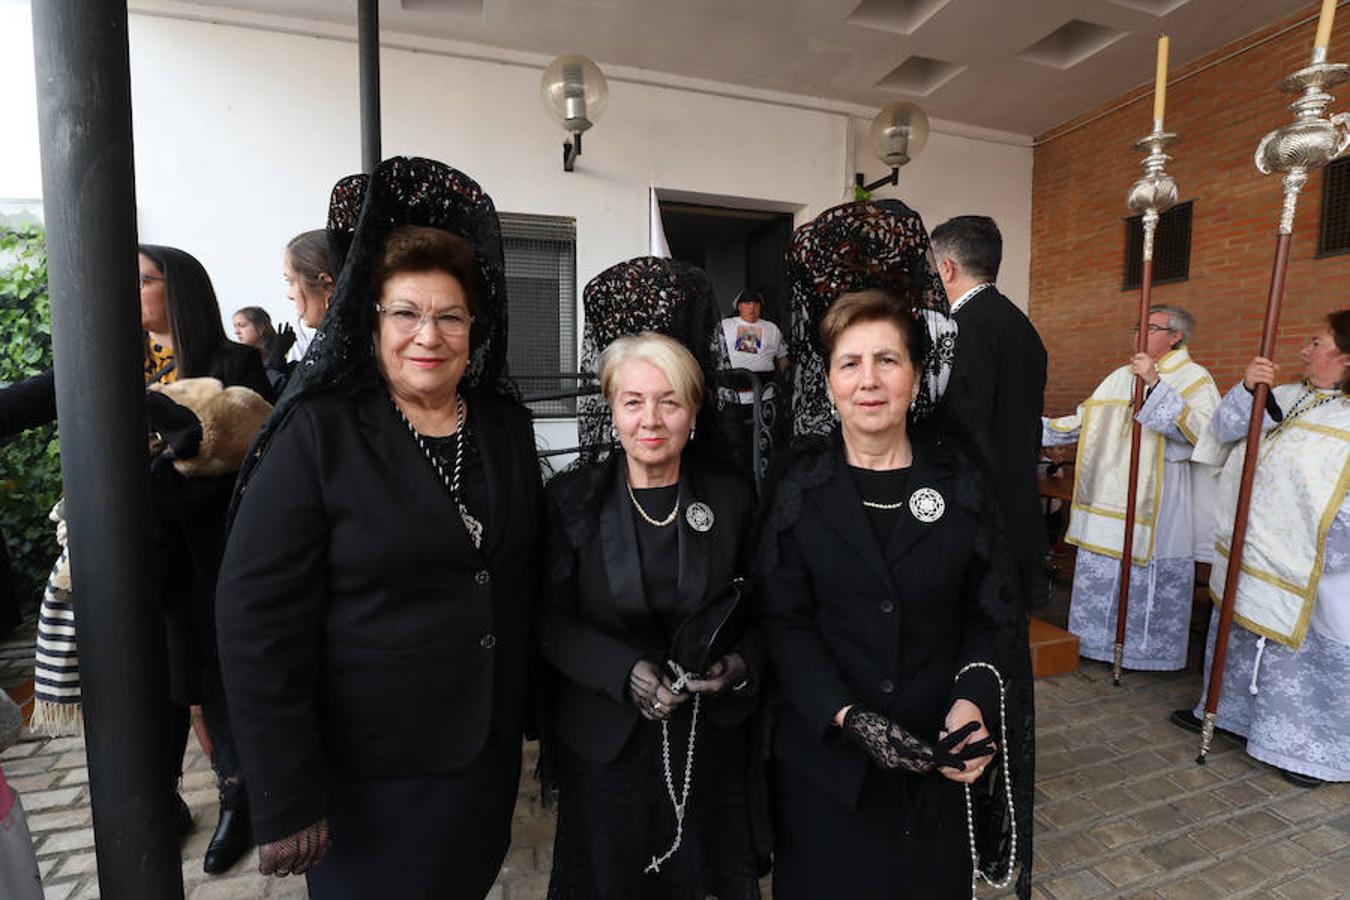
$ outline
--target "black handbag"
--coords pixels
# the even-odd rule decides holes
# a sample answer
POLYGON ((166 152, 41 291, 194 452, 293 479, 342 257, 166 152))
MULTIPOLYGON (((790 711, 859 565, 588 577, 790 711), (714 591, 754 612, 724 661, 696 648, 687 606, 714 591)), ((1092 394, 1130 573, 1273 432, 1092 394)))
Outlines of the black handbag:
POLYGON ((744 578, 738 577, 733 579, 718 592, 716 596, 679 625, 673 637, 668 659, 677 664, 693 678, 703 678, 714 663, 728 652, 744 633, 748 612, 744 596, 747 584, 744 578))

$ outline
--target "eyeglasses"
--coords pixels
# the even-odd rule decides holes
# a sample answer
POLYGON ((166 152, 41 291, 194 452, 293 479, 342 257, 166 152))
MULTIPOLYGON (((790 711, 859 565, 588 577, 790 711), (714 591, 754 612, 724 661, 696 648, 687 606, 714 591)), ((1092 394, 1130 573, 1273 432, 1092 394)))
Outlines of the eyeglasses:
POLYGON ((140 273, 138 277, 138 282, 139 290, 144 290, 147 284, 155 282, 162 282, 166 280, 164 276, 155 275, 140 273))
POLYGON ((411 307, 401 307, 387 308, 378 303, 374 306, 384 317, 396 332, 405 336, 410 336, 419 332, 428 321, 433 322, 439 334, 445 337, 457 337, 465 335, 469 330, 474 317, 460 310, 455 310, 437 313, 423 312, 411 307))
MULTIPOLYGON (((1148 333, 1169 333, 1174 330, 1169 327, 1150 323, 1147 327, 1148 333)), ((1138 335, 1139 330, 1139 325, 1135 325, 1131 327, 1130 333, 1138 335)))

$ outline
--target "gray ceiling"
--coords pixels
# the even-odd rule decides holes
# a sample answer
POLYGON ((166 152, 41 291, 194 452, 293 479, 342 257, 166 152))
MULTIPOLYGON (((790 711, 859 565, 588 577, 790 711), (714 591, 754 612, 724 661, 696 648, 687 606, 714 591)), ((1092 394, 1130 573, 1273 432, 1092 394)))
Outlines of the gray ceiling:
MULTIPOLYGON (((1309 0, 381 0, 382 27, 387 31, 458 40, 548 55, 581 51, 599 62, 878 107, 897 99, 913 100, 937 118, 1024 134, 1038 133, 1152 79, 1156 37, 1168 33, 1174 69, 1299 10, 1312 11, 1309 0)), ((345 24, 355 23, 355 0, 193 0, 197 5, 235 8, 345 24)))

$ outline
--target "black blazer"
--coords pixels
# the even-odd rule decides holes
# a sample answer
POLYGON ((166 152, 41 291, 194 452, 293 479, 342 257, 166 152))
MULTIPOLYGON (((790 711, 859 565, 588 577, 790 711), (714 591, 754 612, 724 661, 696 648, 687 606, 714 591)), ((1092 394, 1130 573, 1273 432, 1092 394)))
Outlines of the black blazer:
POLYGON ((230 713, 246 779, 258 841, 275 840, 323 818, 344 775, 387 778, 439 775, 467 766, 491 745, 503 753, 520 752, 542 498, 530 416, 521 406, 496 398, 468 396, 469 419, 481 451, 491 502, 483 549, 474 549, 446 489, 394 409, 382 385, 351 396, 324 396, 300 405, 276 434, 241 498, 221 569, 216 603, 220 655, 230 713))
MULTIPOLYGON (((669 643, 646 604, 635 525, 627 488, 625 455, 617 452, 602 464, 562 475, 550 482, 549 579, 538 627, 542 654, 560 676, 552 680, 551 731, 581 756, 601 764, 617 757, 641 717, 626 695, 631 666, 644 657, 664 666, 669 643)), ((745 574, 747 541, 753 506, 753 492, 737 475, 705 467, 686 457, 682 464, 678 493, 681 510, 698 500, 711 508, 715 519, 709 532, 694 531, 682 513, 677 519, 679 555, 680 613, 696 612, 735 577, 745 574)), ((750 698, 725 695, 707 706, 707 721, 715 727, 730 727, 747 719, 755 702, 750 698)), ((762 653, 757 639, 749 631, 735 647, 754 673, 762 670, 762 653)))
MULTIPOLYGON (((54 370, 50 370, 0 390, 0 439, 8 438, 25 430, 55 421, 57 415, 54 378, 54 370)), ((265 372, 260 354, 254 348, 228 341, 221 345, 212 357, 204 375, 217 378, 227 387, 238 385, 252 389, 270 402, 273 398, 273 392, 265 372)), ((187 377, 179 372, 179 377, 187 377)))
POLYGON ((1036 477, 1041 443, 1041 421, 1048 355, 1030 318, 993 286, 982 290, 957 311, 956 320, 959 328, 952 378, 943 403, 947 427, 960 429, 980 452, 1005 518, 1010 549, 1018 561, 1037 562, 1049 551, 1036 477))
POLYGON ((933 523, 914 519, 906 504, 884 548, 876 541, 837 434, 828 441, 798 452, 782 479, 799 477, 799 470, 819 465, 823 474, 792 501, 779 485, 767 514, 770 527, 784 516, 783 502, 800 503, 777 536, 776 561, 759 560, 763 628, 779 700, 773 738, 774 757, 852 806, 857 801, 868 763, 866 755, 831 723, 845 705, 856 704, 886 715, 924 739, 934 740, 954 699, 961 696, 976 702, 995 734, 998 688, 990 672, 972 671, 954 685, 955 673, 970 660, 994 661, 995 625, 979 603, 985 569, 973 547, 979 503, 958 502, 958 494, 972 487, 951 454, 941 443, 915 444, 908 491, 930 486, 945 498, 945 512, 933 523))

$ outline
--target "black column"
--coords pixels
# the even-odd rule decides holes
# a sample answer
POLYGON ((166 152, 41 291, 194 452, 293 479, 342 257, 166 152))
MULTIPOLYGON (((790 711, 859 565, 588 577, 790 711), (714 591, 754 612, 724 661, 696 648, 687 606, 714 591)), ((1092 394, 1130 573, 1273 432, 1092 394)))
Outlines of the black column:
POLYGON ((148 528, 151 518, 136 268, 136 228, 126 1, 42 0, 32 6, 59 429, 74 590, 90 785, 101 897, 105 900, 183 898, 180 855, 174 828, 163 735, 167 684, 162 616, 151 591, 151 561, 148 528))
POLYGON ((363 170, 370 174, 381 160, 381 117, 380 94, 379 23, 378 0, 358 0, 358 38, 362 148, 363 170))

